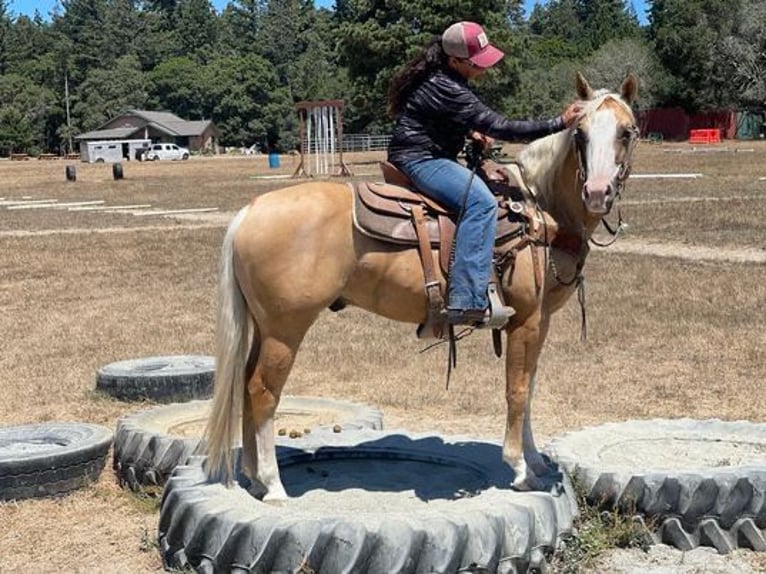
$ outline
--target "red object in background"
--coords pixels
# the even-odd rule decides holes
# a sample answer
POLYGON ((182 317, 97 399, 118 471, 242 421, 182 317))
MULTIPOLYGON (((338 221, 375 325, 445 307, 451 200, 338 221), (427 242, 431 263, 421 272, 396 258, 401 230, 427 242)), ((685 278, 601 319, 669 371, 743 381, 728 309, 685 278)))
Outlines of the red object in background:
POLYGON ((704 129, 718 129, 720 132, 720 137, 724 139, 734 139, 736 136, 736 112, 727 110, 718 110, 694 115, 689 118, 689 130, 704 129))
POLYGON ((692 144, 712 144, 721 142, 720 131, 719 129, 715 128, 713 129, 698 129, 690 130, 688 143, 692 144))

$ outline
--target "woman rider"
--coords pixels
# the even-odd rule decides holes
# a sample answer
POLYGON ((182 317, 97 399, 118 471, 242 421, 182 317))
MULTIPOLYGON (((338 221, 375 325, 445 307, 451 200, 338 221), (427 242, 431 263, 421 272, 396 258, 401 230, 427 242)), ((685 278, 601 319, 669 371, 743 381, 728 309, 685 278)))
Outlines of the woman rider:
POLYGON ((496 225, 496 200, 485 183, 456 159, 471 131, 504 140, 531 140, 560 131, 574 124, 581 115, 581 104, 573 103, 558 117, 542 121, 509 120, 483 103, 468 85, 468 81, 478 79, 504 56, 503 52, 491 45, 482 27, 476 23, 464 21, 453 24, 439 37, 435 36, 419 55, 394 77, 389 89, 388 100, 389 111, 397 120, 388 151, 388 160, 409 177, 420 191, 456 212, 463 211, 456 237, 453 263, 451 267, 446 319, 453 324, 481 325, 489 319, 487 288, 489 284, 496 225))

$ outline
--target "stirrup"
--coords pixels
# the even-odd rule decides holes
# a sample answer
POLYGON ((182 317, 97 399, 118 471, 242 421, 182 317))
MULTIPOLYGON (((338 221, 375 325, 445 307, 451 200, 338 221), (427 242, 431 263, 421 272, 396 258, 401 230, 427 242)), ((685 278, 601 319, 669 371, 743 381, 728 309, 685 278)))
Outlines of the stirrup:
POLYGON ((516 312, 514 308, 504 305, 497 290, 497 286, 495 282, 490 282, 487 292, 488 296, 490 314, 489 319, 480 327, 485 328, 500 329, 504 327, 509 320, 516 312))
POLYGON ((426 322, 422 324, 419 324, 416 330, 416 336, 418 339, 425 340, 431 339, 442 340, 445 338, 447 328, 446 317, 446 312, 443 308, 441 312, 430 314, 426 322))
MULTIPOLYGON (((498 292, 496 283, 494 281, 489 283, 487 291, 489 303, 489 317, 483 321, 479 321, 472 326, 477 329, 483 329, 487 328, 496 329, 500 329, 504 327, 511 317, 517 313, 513 307, 504 305, 498 292)), ((416 333, 417 339, 444 339, 447 326, 449 324, 447 320, 447 309, 440 315, 417 327, 416 333)))

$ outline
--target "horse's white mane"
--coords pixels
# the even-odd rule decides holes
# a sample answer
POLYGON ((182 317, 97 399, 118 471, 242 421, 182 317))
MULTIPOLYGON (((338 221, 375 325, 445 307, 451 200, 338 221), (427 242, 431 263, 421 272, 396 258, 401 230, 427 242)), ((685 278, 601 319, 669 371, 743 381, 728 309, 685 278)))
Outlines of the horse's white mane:
MULTIPOLYGON (((526 182, 535 194, 544 197, 548 195, 551 190, 552 184, 556 176, 556 167, 562 163, 569 151, 573 128, 569 128, 562 131, 539 139, 532 142, 523 149, 518 158, 519 161, 524 168, 526 182)), ((606 99, 612 99, 627 109, 632 114, 630 108, 619 95, 606 89, 595 90, 592 98, 586 102, 583 111, 585 116, 589 116, 595 112, 606 99)))

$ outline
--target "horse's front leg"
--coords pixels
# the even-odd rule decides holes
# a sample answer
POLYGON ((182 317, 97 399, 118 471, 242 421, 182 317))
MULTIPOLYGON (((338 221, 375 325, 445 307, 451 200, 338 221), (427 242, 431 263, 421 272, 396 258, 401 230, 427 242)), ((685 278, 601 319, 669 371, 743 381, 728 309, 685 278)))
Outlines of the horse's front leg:
POLYGON ((545 475, 549 470, 549 466, 545 459, 536 447, 531 422, 531 406, 534 395, 534 391, 536 382, 536 374, 532 373, 530 380, 530 384, 524 419, 522 440, 523 450, 523 456, 527 466, 535 476, 539 477, 545 475))
POLYGON ((514 488, 528 490, 540 486, 533 472, 545 464, 535 447, 531 427, 531 400, 537 363, 547 328, 547 321, 543 319, 542 309, 538 308, 523 321, 512 323, 507 332, 508 336, 506 359, 506 397, 508 409, 503 449, 503 458, 513 469, 515 476, 513 483, 514 488))

